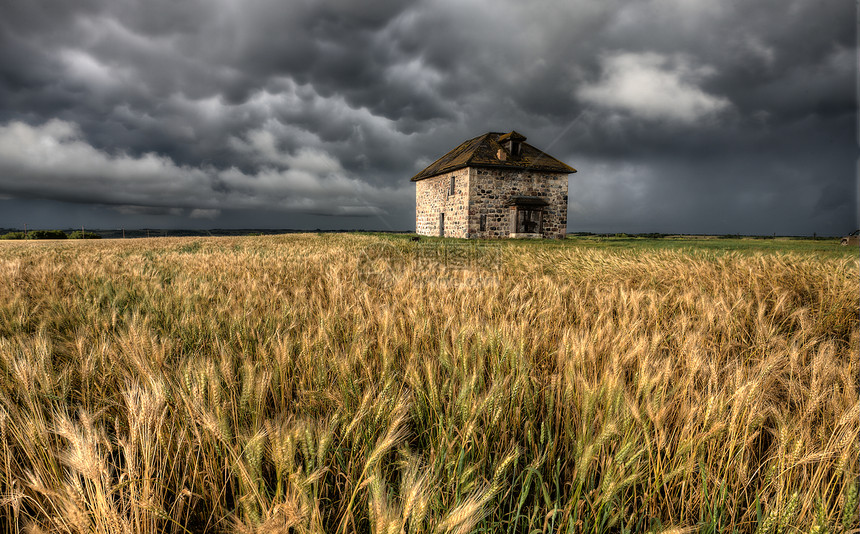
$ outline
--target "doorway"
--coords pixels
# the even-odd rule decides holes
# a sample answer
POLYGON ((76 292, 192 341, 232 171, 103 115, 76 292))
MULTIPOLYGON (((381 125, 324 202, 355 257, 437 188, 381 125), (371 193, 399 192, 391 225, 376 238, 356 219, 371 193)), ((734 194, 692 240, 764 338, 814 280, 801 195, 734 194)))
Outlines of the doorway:
POLYGON ((509 232, 512 237, 540 237, 543 233, 544 214, 549 204, 545 198, 536 196, 514 196, 507 203, 510 209, 509 215, 510 227, 509 232))
POLYGON ((542 231, 543 209, 532 207, 519 207, 516 211, 516 233, 527 234, 540 234, 542 231))

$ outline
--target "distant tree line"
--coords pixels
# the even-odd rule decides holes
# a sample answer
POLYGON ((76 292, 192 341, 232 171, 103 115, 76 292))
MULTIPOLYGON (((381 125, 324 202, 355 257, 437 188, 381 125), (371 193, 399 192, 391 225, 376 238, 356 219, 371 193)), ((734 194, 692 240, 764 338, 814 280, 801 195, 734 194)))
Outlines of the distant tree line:
POLYGON ((60 230, 34 230, 26 232, 15 231, 0 235, 0 239, 7 240, 40 239, 99 239, 102 237, 94 232, 80 231, 74 231, 68 234, 60 230))

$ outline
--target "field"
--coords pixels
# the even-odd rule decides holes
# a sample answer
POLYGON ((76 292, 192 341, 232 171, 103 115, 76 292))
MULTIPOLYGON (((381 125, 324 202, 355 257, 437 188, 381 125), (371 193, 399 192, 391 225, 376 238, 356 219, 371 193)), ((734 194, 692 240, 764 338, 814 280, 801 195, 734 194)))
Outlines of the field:
POLYGON ((0 532, 144 533, 165 532, 429 533, 506 532, 858 532, 860 402, 858 398, 858 254, 831 241, 574 239, 550 243, 462 243, 402 236, 301 234, 285 236, 0 243, 0 532))

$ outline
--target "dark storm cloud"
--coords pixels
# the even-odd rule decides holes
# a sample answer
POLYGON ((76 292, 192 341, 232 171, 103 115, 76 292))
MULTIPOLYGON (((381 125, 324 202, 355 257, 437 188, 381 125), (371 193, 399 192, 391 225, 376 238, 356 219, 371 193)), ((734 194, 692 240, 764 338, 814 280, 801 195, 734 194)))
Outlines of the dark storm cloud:
MULTIPOLYGON (((354 215, 372 215, 374 228, 412 228, 414 190, 407 178, 463 140, 490 130, 520 130, 535 144, 579 169, 571 178, 570 230, 818 233, 842 233, 857 224, 854 6, 838 1, 771 0, 727 3, 689 0, 508 2, 502 1, 244 1, 92 0, 58 3, 37 0, 4 4, 0 35, 0 194, 31 205, 40 199, 96 206, 100 220, 115 212, 118 221, 162 219, 172 225, 259 223, 259 214, 321 214, 355 225, 354 215)), ((21 224, 0 214, 0 227, 21 224)), ((299 227, 303 219, 285 218, 299 227)))

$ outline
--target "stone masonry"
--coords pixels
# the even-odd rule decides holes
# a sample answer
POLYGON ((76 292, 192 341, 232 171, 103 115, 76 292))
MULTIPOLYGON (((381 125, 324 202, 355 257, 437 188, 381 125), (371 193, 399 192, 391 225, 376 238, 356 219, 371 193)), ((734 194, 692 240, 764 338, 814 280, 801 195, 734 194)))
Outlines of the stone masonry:
POLYGON ((566 174, 507 169, 479 168, 465 168, 416 182, 416 234, 428 236, 439 236, 440 213, 444 213, 444 237, 467 238, 492 238, 509 237, 514 207, 507 205, 511 197, 524 196, 544 198, 548 205, 543 208, 543 220, 541 236, 545 238, 563 238, 566 233, 568 194, 568 180, 566 174), (454 195, 450 191, 450 181, 454 177, 454 195), (485 218, 484 231, 480 228, 482 214, 485 218))
POLYGON ((576 170, 524 143, 525 137, 515 132, 508 134, 490 133, 463 143, 413 178, 416 183, 416 234, 428 236, 441 236, 440 225, 445 237, 462 238, 487 238, 524 237, 565 238, 567 229, 568 175, 576 170))
POLYGON ((440 213, 444 213, 444 237, 467 238, 469 223, 470 168, 457 170, 420 181, 416 183, 416 234, 430 236, 439 236, 440 213), (450 194, 451 177, 454 179, 454 194, 450 194))
POLYGON ((512 219, 516 207, 507 205, 510 198, 522 196, 537 197, 546 200, 547 206, 543 208, 543 220, 541 238, 564 238, 566 234, 568 195, 568 179, 567 174, 539 172, 532 172, 525 170, 482 168, 470 169, 470 211, 468 235, 463 237, 478 238, 488 238, 509 237, 512 219), (480 230, 480 215, 485 215, 485 231, 480 230))

